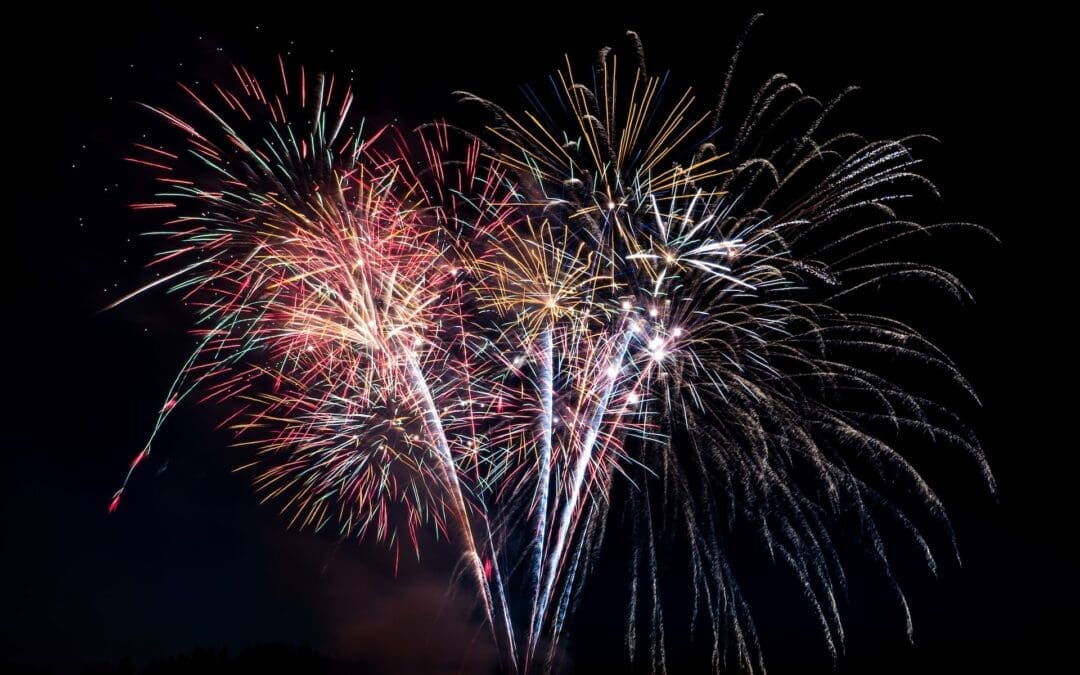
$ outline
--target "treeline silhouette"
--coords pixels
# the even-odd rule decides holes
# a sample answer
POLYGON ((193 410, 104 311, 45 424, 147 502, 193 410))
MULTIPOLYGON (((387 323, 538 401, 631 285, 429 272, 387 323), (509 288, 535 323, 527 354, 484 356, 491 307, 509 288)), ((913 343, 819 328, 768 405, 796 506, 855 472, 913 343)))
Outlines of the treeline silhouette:
POLYGON ((238 651, 227 648, 197 648, 189 652, 137 665, 127 659, 117 662, 100 662, 84 663, 73 671, 66 669, 59 671, 45 667, 29 667, 6 664, 0 668, 3 673, 18 673, 22 675, 50 675, 55 672, 74 672, 80 675, 209 675, 255 674, 264 675, 363 675, 372 672, 361 665, 339 662, 322 655, 310 648, 279 644, 250 646, 238 651))

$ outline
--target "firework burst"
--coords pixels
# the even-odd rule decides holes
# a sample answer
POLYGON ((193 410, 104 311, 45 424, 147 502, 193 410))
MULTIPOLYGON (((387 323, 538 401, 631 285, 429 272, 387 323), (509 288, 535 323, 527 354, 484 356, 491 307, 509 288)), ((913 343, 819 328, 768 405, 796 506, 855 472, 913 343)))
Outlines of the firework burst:
POLYGON ((796 576, 834 656, 842 649, 841 599, 846 583, 834 540, 853 535, 870 543, 870 554, 892 580, 881 522, 898 524, 936 565, 921 524, 927 514, 949 531, 942 504, 903 453, 901 443, 920 435, 967 452, 993 483, 976 441, 944 406, 904 386, 904 362, 941 373, 962 391, 971 391, 950 360, 909 325, 874 313, 872 291, 889 280, 921 280, 963 297, 959 281, 939 267, 892 258, 895 243, 964 224, 922 225, 895 213, 906 197, 934 188, 920 173, 908 141, 866 141, 851 134, 819 134, 836 101, 821 104, 780 75, 765 82, 741 116, 727 112, 730 71, 715 107, 701 106, 692 91, 667 93, 668 80, 647 73, 639 41, 632 34, 629 64, 605 49, 583 85, 569 64, 555 76, 550 101, 515 113, 470 93, 461 98, 482 106, 491 124, 476 134, 437 123, 410 134, 387 128, 364 134, 349 88, 330 78, 289 75, 284 65, 273 89, 237 67, 233 86, 213 86, 214 103, 190 90, 196 120, 151 107, 184 136, 183 153, 142 146, 133 160, 155 171, 163 188, 155 201, 134 206, 176 213, 160 233, 170 243, 157 261, 177 267, 161 280, 196 308, 198 346, 169 393, 154 432, 185 397, 233 402, 237 444, 251 449, 255 487, 299 525, 417 545, 417 529, 427 524, 455 539, 508 670, 548 670, 613 513, 633 516, 634 547, 626 617, 629 653, 662 671, 666 645, 661 552, 681 542, 694 601, 690 622, 711 636, 715 667, 762 668, 754 626, 732 564, 732 530, 754 531, 770 558, 796 576))

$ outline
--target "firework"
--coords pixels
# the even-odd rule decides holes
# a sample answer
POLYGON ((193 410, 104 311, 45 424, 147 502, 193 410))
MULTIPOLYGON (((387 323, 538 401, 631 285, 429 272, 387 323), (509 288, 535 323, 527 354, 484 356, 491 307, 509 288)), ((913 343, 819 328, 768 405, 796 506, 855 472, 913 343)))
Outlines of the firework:
MULTIPOLYGON (((945 407, 904 386, 904 362, 938 372, 963 391, 971 391, 949 359, 910 326, 875 313, 871 291, 890 279, 922 280, 962 297, 964 287, 943 268, 892 258, 895 243, 964 224, 922 225, 895 213, 905 197, 934 187, 920 175, 909 141, 865 141, 851 134, 818 135, 836 101, 821 104, 780 75, 765 82, 741 116, 727 113, 730 71, 715 107, 699 106, 693 92, 665 92, 667 80, 647 73, 639 41, 632 35, 629 63, 604 50, 589 77, 577 78, 569 62, 555 77, 549 102, 514 112, 469 93, 461 98, 482 105, 491 123, 477 133, 433 123, 412 134, 388 128, 365 133, 347 85, 280 65, 280 83, 268 87, 241 68, 206 96, 189 90, 197 120, 151 107, 184 137, 182 153, 143 146, 133 160, 155 172, 162 186, 155 201, 134 206, 176 213, 160 233, 169 243, 156 262, 177 266, 161 280, 195 308, 198 346, 168 393, 154 431, 186 397, 233 402, 237 445, 251 449, 255 487, 299 525, 417 545, 417 528, 430 526, 455 540, 508 670, 547 671, 613 514, 630 513, 635 533, 627 611, 629 653, 662 670, 666 645, 660 552, 682 543, 694 602, 691 618, 713 639, 713 666, 762 667, 754 626, 731 563, 731 534, 736 525, 756 532, 769 556, 796 576, 834 656, 844 644, 839 601, 846 582, 833 540, 849 532, 870 542, 871 554, 892 581, 880 520, 898 523, 936 565, 913 509, 926 513, 950 530, 941 502, 902 453, 900 443, 919 434, 967 452, 993 484, 977 442, 945 407)), ((152 449, 149 442, 131 464, 129 476, 152 449)), ((911 629, 904 595, 893 585, 911 629)))

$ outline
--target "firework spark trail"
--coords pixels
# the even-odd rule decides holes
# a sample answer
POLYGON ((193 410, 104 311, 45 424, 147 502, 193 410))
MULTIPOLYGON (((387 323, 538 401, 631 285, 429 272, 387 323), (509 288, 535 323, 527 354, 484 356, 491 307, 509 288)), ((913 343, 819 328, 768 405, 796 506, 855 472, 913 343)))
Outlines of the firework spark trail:
POLYGON ((487 587, 486 576, 480 554, 474 539, 458 475, 457 467, 447 442, 440 415, 425 378, 414 358, 409 358, 408 366, 414 385, 421 396, 424 418, 429 435, 434 438, 443 478, 446 483, 451 486, 456 514, 462 525, 462 535, 478 586, 482 591, 485 613, 489 622, 495 626, 491 597, 487 587))
POLYGON ((254 449, 255 486, 301 526, 387 540, 398 552, 402 525, 415 549, 424 524, 451 535, 507 671, 551 671, 574 604, 598 555, 611 512, 634 517, 627 641, 633 659, 643 651, 634 622, 647 618, 649 665, 663 671, 669 640, 662 604, 661 549, 684 537, 693 602, 692 633, 701 612, 713 644, 712 667, 761 668, 758 638, 731 561, 730 534, 740 526, 755 532, 772 562, 793 573, 834 657, 844 644, 840 610, 846 579, 835 545, 843 513, 852 514, 911 626, 906 601, 893 575, 879 520, 899 525, 935 567, 919 512, 951 531, 942 503, 897 445, 917 436, 967 452, 993 484, 977 442, 946 407, 905 387, 903 373, 881 362, 916 363, 971 393, 953 363, 910 325, 869 312, 860 295, 885 281, 918 279, 964 297, 959 280, 938 266, 890 258, 894 243, 966 224, 921 225, 895 214, 897 205, 920 189, 932 191, 906 141, 864 141, 848 134, 817 138, 838 99, 822 104, 779 75, 754 92, 742 123, 722 125, 732 77, 729 71, 716 107, 700 109, 691 90, 668 98, 664 79, 646 72, 640 44, 631 33, 631 68, 606 49, 584 85, 568 64, 553 80, 556 106, 530 95, 530 108, 519 114, 467 93, 494 121, 477 135, 437 123, 410 134, 365 130, 352 108, 352 88, 304 71, 294 80, 280 59, 281 94, 238 67, 233 86, 214 85, 209 99, 186 87, 201 121, 146 105, 182 135, 186 153, 144 146, 130 160, 159 175, 159 195, 133 208, 178 213, 159 234, 169 243, 154 262, 178 268, 113 304, 165 284, 195 308, 198 346, 172 385, 150 436, 109 505, 112 512, 175 405, 200 390, 203 400, 232 401, 238 409, 223 423, 237 434, 236 446, 254 449))
POLYGON ((547 565, 543 583, 534 608, 535 616, 532 628, 532 645, 540 641, 540 631, 552 593, 571 531, 571 522, 576 519, 582 491, 587 489, 585 485, 588 470, 593 460, 593 449, 600 432, 600 425, 607 412, 608 404, 615 389, 619 373, 623 366, 623 360, 630 343, 631 330, 623 326, 618 332, 624 336, 611 363, 614 373, 605 371, 606 379, 600 399, 591 415, 570 479, 570 492, 562 509, 553 547, 547 565))
POLYGON ((541 584, 544 574, 543 558, 545 551, 552 463, 553 404, 554 388, 554 348, 550 326, 541 333, 541 367, 540 380, 542 395, 542 412, 541 417, 539 470, 537 480, 536 529, 532 577, 533 595, 531 605, 529 631, 531 637, 528 647, 529 653, 526 658, 532 659, 532 650, 537 641, 543 614, 541 603, 541 584))

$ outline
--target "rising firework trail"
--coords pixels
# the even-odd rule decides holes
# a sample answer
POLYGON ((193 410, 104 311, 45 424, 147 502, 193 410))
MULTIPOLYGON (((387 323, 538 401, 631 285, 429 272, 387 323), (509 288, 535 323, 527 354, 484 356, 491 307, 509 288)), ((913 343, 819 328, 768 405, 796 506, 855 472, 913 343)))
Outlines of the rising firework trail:
POLYGON ((293 524, 418 548, 418 528, 429 527, 452 538, 507 671, 545 672, 559 667, 558 646, 614 516, 631 516, 633 543, 626 617, 629 655, 662 672, 668 643, 661 564, 678 542, 693 602, 688 622, 711 639, 713 668, 763 669, 755 628, 732 561, 734 532, 753 532, 770 559, 795 575, 832 655, 842 653, 845 575, 834 540, 859 536, 889 580, 911 630, 910 613, 890 566, 881 524, 900 527, 936 567, 924 530, 928 516, 953 536, 941 502, 902 450, 923 438, 964 452, 994 485, 976 440, 951 411, 913 388, 909 370, 930 374, 975 397, 951 361, 910 325, 878 313, 876 290, 890 282, 923 282, 963 299, 963 285, 944 268, 895 255, 939 232, 980 228, 961 223, 922 224, 898 212, 911 197, 934 192, 913 151, 918 138, 878 141, 820 131, 842 97, 822 103, 779 74, 754 91, 741 114, 730 112, 735 58, 712 107, 646 70, 640 41, 630 34, 628 59, 606 49, 584 76, 569 63, 517 110, 462 92, 489 120, 476 130, 435 123, 415 131, 365 130, 348 84, 280 65, 273 85, 235 67, 229 83, 189 93, 193 106, 186 116, 147 105, 180 135, 170 150, 142 145, 130 159, 152 171, 160 187, 156 199, 133 207, 167 214, 159 263, 175 270, 118 302, 163 284, 195 308, 197 347, 168 392, 149 442, 131 463, 125 487, 170 413, 183 400, 232 402, 228 420, 260 494, 279 503, 293 524))

